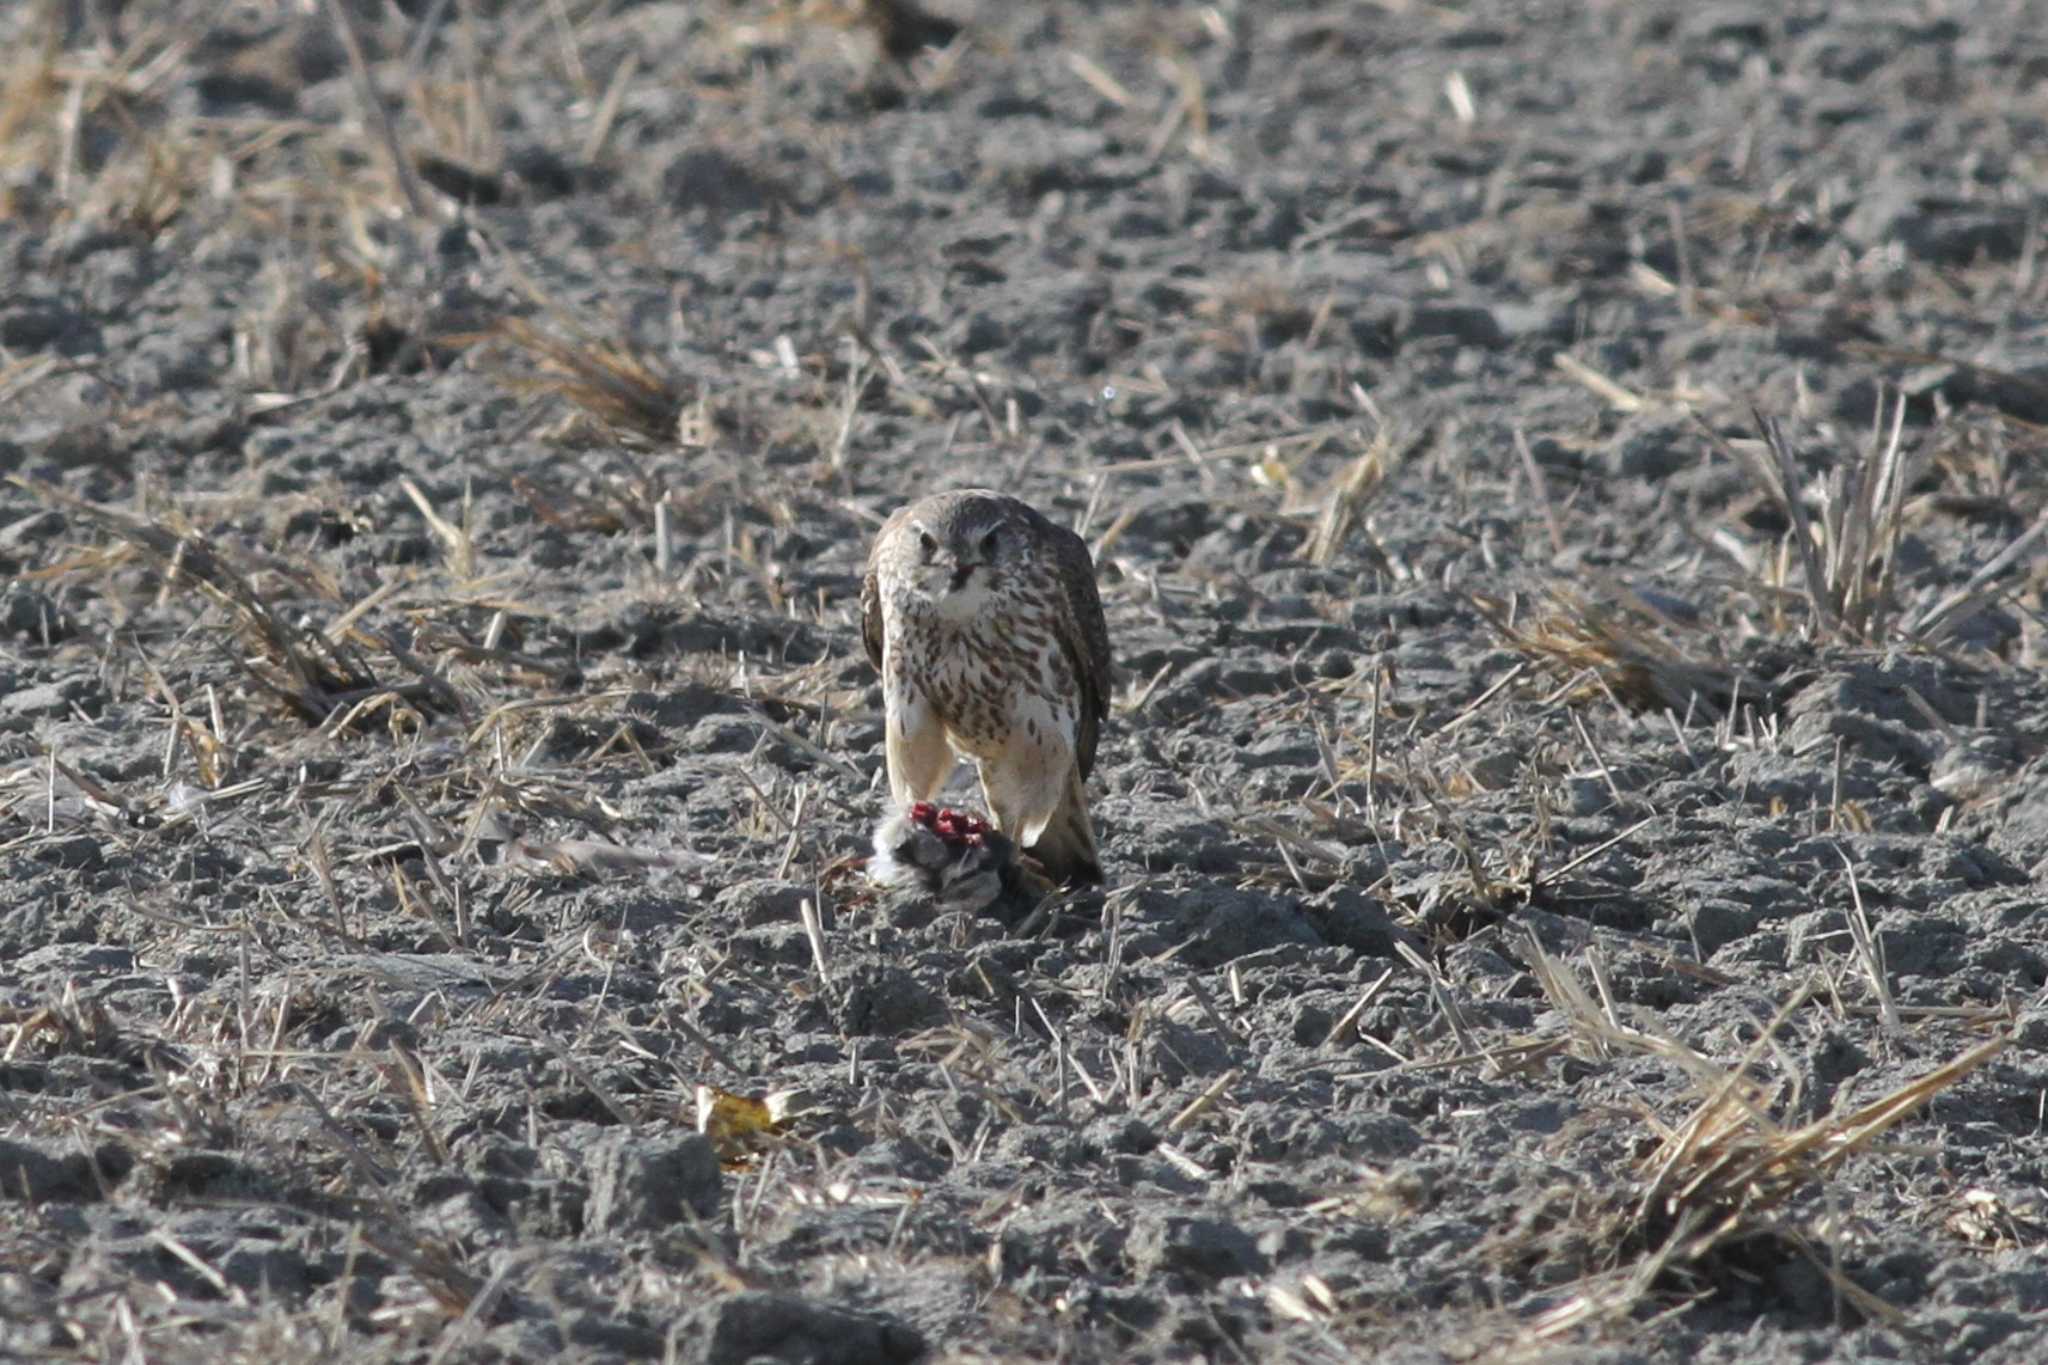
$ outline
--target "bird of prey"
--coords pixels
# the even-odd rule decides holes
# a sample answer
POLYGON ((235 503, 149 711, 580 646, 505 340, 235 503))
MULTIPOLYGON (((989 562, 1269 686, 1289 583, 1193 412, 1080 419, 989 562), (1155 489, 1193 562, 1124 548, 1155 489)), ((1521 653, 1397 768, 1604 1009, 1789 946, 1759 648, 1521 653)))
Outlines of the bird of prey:
POLYGON ((1089 552, 1081 538, 1013 498, 986 489, 934 494, 898 510, 885 524, 870 552, 862 596, 863 637, 868 655, 881 674, 885 704, 887 769, 893 798, 904 809, 937 795, 960 757, 975 762, 992 821, 1057 881, 1100 881, 1101 868, 1085 790, 1112 686, 1108 637, 1089 552))

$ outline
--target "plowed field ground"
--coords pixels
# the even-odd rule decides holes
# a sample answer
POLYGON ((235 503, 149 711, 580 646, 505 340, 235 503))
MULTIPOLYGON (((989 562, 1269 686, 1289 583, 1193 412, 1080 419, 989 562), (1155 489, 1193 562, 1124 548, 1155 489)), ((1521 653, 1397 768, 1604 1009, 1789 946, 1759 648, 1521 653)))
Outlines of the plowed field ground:
POLYGON ((0 628, 0 1357, 133 1360, 1173 1360, 2038 1361, 2047 1357, 2048 689, 2042 678, 2048 499, 2048 6, 2013 3, 969 3, 316 0, 19 0, 0 9, 0 628), (1092 785, 1106 884, 980 911, 872 887, 863 866, 884 803, 879 688, 855 620, 866 545, 888 511, 929 489, 997 485, 1081 531, 1095 552, 1119 675, 1092 785), (749 1135, 747 1100, 774 1097, 777 1126, 749 1135))

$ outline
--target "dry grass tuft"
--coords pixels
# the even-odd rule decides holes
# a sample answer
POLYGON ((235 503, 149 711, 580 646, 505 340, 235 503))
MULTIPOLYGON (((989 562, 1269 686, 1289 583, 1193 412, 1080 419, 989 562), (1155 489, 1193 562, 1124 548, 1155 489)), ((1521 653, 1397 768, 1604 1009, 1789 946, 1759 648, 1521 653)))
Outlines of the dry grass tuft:
POLYGON ((1893 406, 1888 434, 1876 423, 1867 447, 1848 460, 1833 462, 1820 479, 1804 485, 1779 421, 1756 414, 1764 445, 1761 453, 1753 443, 1727 446, 1788 521, 1790 548, 1800 565, 1815 634, 1858 643, 1884 639, 1899 611, 1894 595, 1894 571, 1905 489, 1911 478, 1901 443, 1906 402, 1902 395, 1893 406), (1818 516, 1809 515, 1808 502, 1817 504, 1818 516))
POLYGON ((316 725, 329 719, 337 707, 379 691, 376 677, 355 649, 282 617, 234 566, 190 526, 167 520, 150 522, 95 505, 42 481, 16 476, 9 481, 51 507, 61 508, 119 539, 151 561, 170 584, 192 584, 230 610, 245 641, 255 653, 235 656, 251 679, 316 725))
POLYGON ((0 192, 0 215, 54 221, 83 218, 153 236, 173 221, 204 177, 196 173, 197 147, 173 144, 144 127, 189 54, 192 42, 167 23, 139 23, 123 46, 66 47, 67 5, 43 3, 28 29, 23 54, 0 75, 0 168, 12 189, 0 192))
POLYGON ((684 382, 667 364, 628 343, 603 340, 557 313, 545 327, 521 318, 502 319, 483 339, 514 358, 496 370, 500 382, 517 394, 545 396, 568 403, 600 438, 646 448, 684 444, 684 424, 693 404, 684 382))
POLYGON ((1315 523, 1302 554, 1312 563, 1323 568, 1332 563, 1372 501, 1378 496, 1397 467, 1403 452, 1397 451, 1383 427, 1367 449, 1352 459, 1319 499, 1315 523))
POLYGON ((1690 1276, 1740 1268, 1743 1253, 1767 1249, 1805 1257, 1829 1280, 1839 1304, 1862 1317, 1896 1321, 1897 1313, 1842 1274, 1831 1179, 1901 1122, 1994 1058, 2012 1041, 2003 1032, 1865 1104, 1799 1124, 1786 1124, 1779 1116, 1800 1104, 1800 1085, 1795 1077, 1764 1078, 1784 1023, 1816 997, 1811 983, 1794 993, 1733 1065, 1714 1059, 1670 1036, 1626 1022, 1615 1012, 1596 967, 1599 1003, 1564 964, 1549 956, 1532 935, 1525 945, 1531 969, 1551 1003, 1567 1019, 1573 1039, 1592 1057, 1630 1051, 1665 1058, 1688 1074, 1700 1099, 1691 1112, 1672 1125, 1643 1110, 1657 1141, 1641 1162, 1637 1193, 1625 1208, 1607 1201, 1584 1213, 1597 1235, 1582 1238, 1586 1245, 1621 1248, 1624 1263, 1598 1268, 1570 1299, 1553 1307, 1531 1328, 1543 1340, 1595 1321, 1625 1319, 1657 1287, 1687 1289, 1690 1276), (1792 1206, 1816 1193, 1826 1196, 1828 1213, 1820 1217, 1796 1217, 1792 1206))
POLYGON ((95 1056, 114 1055, 121 1036, 110 1013, 99 1003, 79 1000, 73 983, 67 983, 57 1003, 34 1008, 0 1006, 0 1037, 4 1037, 6 1046, 0 1048, 0 1062, 11 1063, 41 1047, 46 1055, 69 1054, 95 1056))
POLYGON ((1604 694, 1640 710, 1719 716, 1739 697, 1759 697, 1761 688, 1703 637, 1690 649, 1675 639, 1671 620, 1634 601, 1611 599, 1595 601, 1559 588, 1544 611, 1523 623, 1504 604, 1475 597, 1472 603, 1505 642, 1565 679, 1565 693, 1604 694), (1710 655, 1697 647, 1715 648, 1710 655))
POLYGON ((1709 439, 1745 469, 1788 526, 1777 555, 1761 562, 1740 553, 1735 557, 1778 598, 1793 592, 1807 607, 1804 637, 1854 644, 1878 644, 1897 639, 1935 645, 1956 625, 2008 590, 2000 581, 2048 531, 2048 517, 2038 518, 1954 591, 1913 601, 1897 571, 1897 549, 1913 506, 1905 494, 1929 460, 1909 458, 1902 445, 1906 398, 1894 402, 1887 422, 1881 405, 1864 448, 1846 459, 1833 458, 1815 478, 1803 479, 1780 422, 1757 414, 1762 442, 1726 442, 1709 432, 1709 439))
MULTIPOLYGON (((1838 1247, 1814 1245, 1831 1231, 1823 1221, 1803 1229, 1783 1216, 1794 1199, 1824 1185, 1852 1158, 1867 1151, 1889 1130, 1999 1054, 2011 1040, 2004 1034, 1969 1048, 1948 1062, 1849 1112, 1834 1112, 1806 1124, 1788 1127, 1772 1116, 1797 1102, 1797 1085, 1784 1081, 1766 1083, 1752 1078, 1751 1067, 1772 1040, 1768 1031, 1740 1066, 1724 1069, 1677 1043, 1672 1052, 1694 1075, 1706 1095, 1694 1112, 1674 1128, 1661 1128, 1659 1146, 1644 1164, 1645 1180, 1634 1218, 1636 1235, 1647 1245, 1668 1246, 1673 1265, 1701 1265, 1747 1241, 1772 1240, 1811 1259, 1830 1280, 1839 1297, 1864 1317, 1893 1319, 1897 1313, 1841 1274, 1838 1247)), ((1803 991, 1780 1014, 1773 1028, 1806 998, 1803 991)))

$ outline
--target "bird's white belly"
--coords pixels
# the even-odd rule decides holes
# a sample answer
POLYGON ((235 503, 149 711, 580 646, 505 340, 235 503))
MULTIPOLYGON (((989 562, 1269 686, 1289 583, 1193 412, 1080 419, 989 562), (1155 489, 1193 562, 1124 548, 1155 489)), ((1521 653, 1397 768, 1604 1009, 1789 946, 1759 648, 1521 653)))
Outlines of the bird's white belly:
POLYGON ((1043 650, 1011 633, 989 629, 985 621, 961 630, 928 619, 916 656, 923 666, 915 670, 914 684, 930 714, 943 722, 948 744, 960 757, 981 762, 1034 749, 1062 759, 1073 751, 1076 721, 1070 698, 1055 696, 1043 650))

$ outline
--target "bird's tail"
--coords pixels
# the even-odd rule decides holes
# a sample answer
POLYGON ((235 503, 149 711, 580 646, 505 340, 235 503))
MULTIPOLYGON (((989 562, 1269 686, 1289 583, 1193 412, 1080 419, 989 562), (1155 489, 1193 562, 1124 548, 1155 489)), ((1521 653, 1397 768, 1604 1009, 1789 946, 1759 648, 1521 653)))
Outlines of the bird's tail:
POLYGON ((1084 780, 1077 768, 1070 767, 1061 800, 1044 827, 1027 851, 1054 882, 1098 882, 1103 879, 1097 844, 1089 813, 1084 780))

